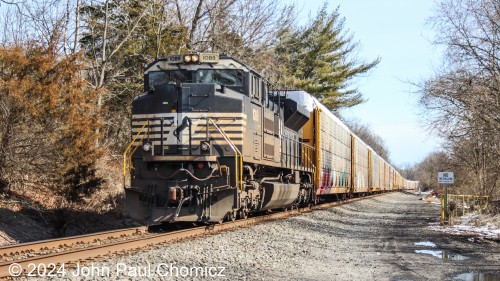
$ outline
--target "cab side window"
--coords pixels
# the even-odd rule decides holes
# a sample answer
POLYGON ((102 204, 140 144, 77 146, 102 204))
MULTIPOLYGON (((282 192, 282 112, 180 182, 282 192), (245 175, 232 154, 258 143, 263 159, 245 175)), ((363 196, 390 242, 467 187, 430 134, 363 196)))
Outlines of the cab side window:
POLYGON ((262 90, 263 92, 262 82, 260 78, 256 76, 252 75, 251 74, 250 92, 251 98, 260 102, 258 103, 260 103, 263 96, 262 90))

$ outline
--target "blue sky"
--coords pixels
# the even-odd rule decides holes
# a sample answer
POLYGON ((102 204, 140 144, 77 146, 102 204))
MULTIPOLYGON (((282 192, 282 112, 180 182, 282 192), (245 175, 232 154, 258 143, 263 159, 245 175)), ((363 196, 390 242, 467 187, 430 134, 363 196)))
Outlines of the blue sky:
MULTIPOLYGON (((367 75, 355 80, 354 84, 368 101, 351 109, 341 111, 341 115, 368 125, 384 140, 389 150, 392 162, 397 165, 420 163, 430 152, 439 149, 439 139, 431 135, 420 120, 416 94, 412 94, 416 89, 409 82, 417 82, 430 78, 441 63, 441 53, 437 47, 432 45, 433 32, 426 22, 433 14, 434 0, 422 0, 418 1, 408 0, 329 0, 327 8, 331 11, 339 6, 339 14, 345 18, 345 27, 359 43, 358 59, 368 62, 380 56, 381 62, 367 75)), ((324 0, 295 0, 296 7, 300 10, 300 22, 307 23, 309 15, 314 17, 323 4, 324 0)))

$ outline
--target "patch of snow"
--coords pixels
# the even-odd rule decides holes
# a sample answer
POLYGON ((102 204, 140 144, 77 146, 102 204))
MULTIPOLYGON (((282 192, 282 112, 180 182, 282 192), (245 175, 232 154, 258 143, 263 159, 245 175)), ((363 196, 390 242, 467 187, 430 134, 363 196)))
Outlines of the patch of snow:
POLYGON ((436 247, 436 244, 433 243, 428 241, 423 241, 425 242, 419 242, 413 243, 417 246, 431 247, 434 248, 436 247))
POLYGON ((477 218, 481 215, 478 213, 474 213, 476 214, 473 214, 465 216, 460 217, 460 220, 468 220, 476 218, 477 218))
POLYGON ((437 258, 441 258, 442 257, 442 253, 444 253, 440 250, 415 250, 416 253, 422 254, 426 254, 431 255, 437 258))
POLYGON ((446 233, 458 235, 463 234, 469 234, 478 235, 487 238, 500 238, 500 229, 496 229, 496 225, 489 225, 485 227, 479 227, 467 225, 456 225, 448 227, 434 225, 429 226, 432 230, 446 233))

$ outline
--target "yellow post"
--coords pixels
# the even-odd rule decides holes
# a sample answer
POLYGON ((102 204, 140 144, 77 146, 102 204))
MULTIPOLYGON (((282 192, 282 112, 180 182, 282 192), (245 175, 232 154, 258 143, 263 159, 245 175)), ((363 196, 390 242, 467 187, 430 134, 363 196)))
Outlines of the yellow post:
POLYGON ((448 187, 449 186, 445 185, 444 192, 444 211, 445 221, 447 221, 448 217, 447 213, 448 211, 448 187))
POLYGON ((445 225, 444 224, 445 220, 445 216, 444 201, 444 196, 441 196, 441 224, 445 225))
POLYGON ((465 195, 462 195, 462 210, 463 208, 462 215, 466 214, 465 213, 465 195))

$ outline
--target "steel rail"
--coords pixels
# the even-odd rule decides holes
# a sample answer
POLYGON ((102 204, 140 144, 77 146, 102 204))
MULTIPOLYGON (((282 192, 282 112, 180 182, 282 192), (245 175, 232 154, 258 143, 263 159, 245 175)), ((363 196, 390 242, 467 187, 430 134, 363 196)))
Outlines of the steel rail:
MULTIPOLYGON (((250 226, 256 224, 299 215, 303 213, 335 207, 350 203, 383 195, 388 193, 383 193, 357 198, 353 198, 342 201, 331 202, 308 207, 288 210, 245 219, 216 224, 164 233, 154 234, 144 237, 136 237, 129 240, 121 241, 103 245, 96 245, 84 248, 74 249, 62 252, 32 257, 5 262, 0 263, 0 278, 10 277, 9 267, 14 263, 21 267, 25 273, 30 265, 38 266, 40 264, 48 265, 51 264, 57 265, 88 260, 93 258, 142 249, 152 246, 200 236, 250 226)), ((23 244, 16 246, 20 249, 29 249, 29 244, 48 249, 48 245, 55 245, 59 240, 59 244, 65 239, 54 239, 37 242, 23 244)), ((106 237, 107 233, 98 233, 93 236, 91 235, 83 235, 87 239, 97 237, 106 237)), ((80 237, 71 237, 67 240, 75 242, 83 240, 80 237)), ((143 231, 145 228, 137 228, 137 231, 143 231)), ((14 249, 15 246, 2 248, 10 248, 14 249)))
POLYGON ((0 258, 4 258, 15 254, 32 253, 39 251, 47 250, 63 246, 64 247, 69 247, 73 245, 87 243, 105 239, 113 239, 126 237, 143 233, 147 233, 147 227, 143 226, 140 227, 128 228, 81 235, 64 238, 60 238, 44 240, 0 247, 0 258))

